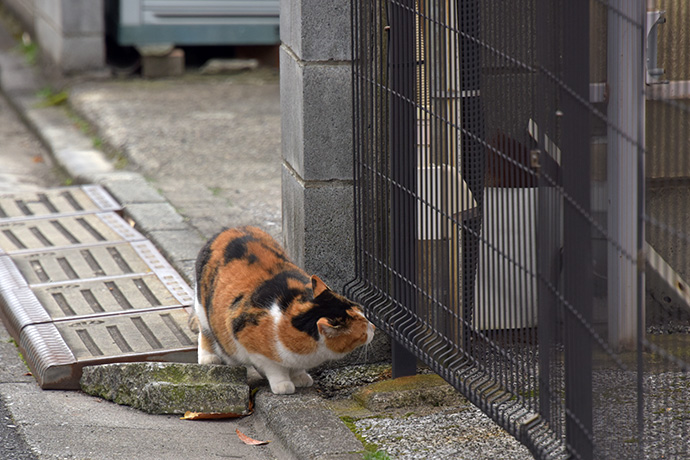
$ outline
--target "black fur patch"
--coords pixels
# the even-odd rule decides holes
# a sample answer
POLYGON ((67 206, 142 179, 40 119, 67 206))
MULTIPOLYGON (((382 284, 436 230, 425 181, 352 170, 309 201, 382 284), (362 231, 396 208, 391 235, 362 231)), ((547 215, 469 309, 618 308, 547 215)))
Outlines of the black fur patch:
POLYGON ((264 282, 253 292, 251 300, 254 305, 261 308, 270 308, 273 303, 277 302, 281 309, 285 310, 294 299, 304 294, 304 289, 297 289, 288 287, 288 280, 293 279, 302 284, 307 284, 308 278, 304 274, 295 270, 282 272, 264 282))
POLYGON ((315 307, 293 318, 292 325, 297 329, 308 334, 316 340, 320 339, 317 322, 321 318, 327 318, 332 325, 337 326, 347 326, 351 319, 347 312, 348 309, 354 305, 337 297, 328 291, 325 291, 314 300, 315 307))
POLYGON ((257 326, 261 318, 266 314, 265 312, 255 313, 251 313, 243 312, 237 317, 232 321, 232 331, 235 336, 245 328, 249 325, 257 326))
POLYGON ((200 303, 202 303, 201 294, 201 285, 202 271, 207 265, 212 253, 211 248, 212 243, 215 239, 215 236, 208 241, 206 243, 199 252, 195 265, 197 288, 197 298, 200 303))
MULTIPOLYGON (((212 304, 215 288, 215 284, 214 282, 210 282, 206 292, 205 301, 201 303, 205 308, 207 317, 210 317, 213 309, 213 304, 212 304)), ((213 281, 215 280, 215 272, 212 280, 213 281)))
POLYGON ((247 243, 251 241, 255 241, 254 237, 250 235, 243 235, 232 240, 228 242, 228 243, 224 250, 224 260, 226 264, 234 260, 239 259, 246 257, 248 250, 247 243))

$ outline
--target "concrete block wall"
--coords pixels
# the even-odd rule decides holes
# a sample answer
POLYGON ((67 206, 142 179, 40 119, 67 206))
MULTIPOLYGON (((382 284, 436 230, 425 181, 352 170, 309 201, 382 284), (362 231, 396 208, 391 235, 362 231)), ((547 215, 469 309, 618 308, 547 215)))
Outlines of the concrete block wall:
POLYGON ((318 274, 334 289, 341 291, 344 284, 354 277, 354 243, 352 163, 353 159, 350 27, 350 4, 348 0, 281 0, 281 46, 280 55, 283 171, 283 232, 285 245, 292 258, 310 273, 318 274))
POLYGON ((61 72, 67 74, 103 68, 105 64, 105 50, 104 9, 103 0, 33 0, 35 37, 41 48, 44 58, 61 72))

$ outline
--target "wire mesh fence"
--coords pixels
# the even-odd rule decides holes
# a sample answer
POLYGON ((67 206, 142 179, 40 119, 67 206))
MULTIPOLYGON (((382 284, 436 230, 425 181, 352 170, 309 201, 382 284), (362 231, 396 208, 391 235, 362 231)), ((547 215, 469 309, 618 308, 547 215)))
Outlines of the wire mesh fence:
POLYGON ((689 5, 681 0, 512 0, 352 0, 356 279, 347 286, 347 293, 364 304, 371 319, 392 337, 394 373, 410 372, 420 358, 541 458, 680 458, 690 456, 690 407, 688 370, 690 343, 690 266, 687 228, 690 221, 690 65, 688 58, 689 5))

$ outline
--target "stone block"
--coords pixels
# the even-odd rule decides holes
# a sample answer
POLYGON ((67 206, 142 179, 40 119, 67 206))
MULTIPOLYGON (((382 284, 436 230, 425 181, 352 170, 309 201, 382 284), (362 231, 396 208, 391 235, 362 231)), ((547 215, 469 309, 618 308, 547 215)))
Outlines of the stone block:
POLYGON ((351 59, 351 37, 350 2, 341 0, 324 2, 320 0, 281 1, 280 22, 281 41, 295 53, 303 61, 346 61, 351 59))
MULTIPOLYGON (((283 46, 280 50, 280 104, 283 115, 289 112, 290 116, 281 116, 281 149, 283 157, 299 174, 303 176, 303 166, 302 168, 304 136, 303 104, 304 100, 302 74, 299 61, 283 46)), ((293 2, 280 2, 284 4, 293 2)))
POLYGON ((49 16, 45 16, 37 12, 37 15, 35 19, 35 32, 36 36, 32 37, 39 43, 40 47, 41 56, 46 57, 46 56, 54 62, 58 62, 62 47, 63 38, 56 26, 49 16))
POLYGON ((35 23, 36 35, 44 57, 51 63, 57 66, 62 73, 71 73, 102 68, 105 63, 105 51, 103 13, 102 1, 74 0, 46 1, 42 0, 36 2, 36 14, 35 23))
POLYGON ((203 245, 204 241, 199 234, 190 228, 185 229, 153 231, 147 232, 147 236, 154 241, 156 245, 166 257, 169 260, 178 262, 185 261, 195 261, 199 251, 203 245))
POLYGON ((61 0, 34 0, 34 7, 36 15, 46 20, 50 20, 55 24, 57 24, 61 15, 61 0))
POLYGON ((136 203, 128 205, 125 209, 125 214, 133 219, 137 225, 137 229, 145 229, 149 231, 174 230, 187 230, 187 225, 183 219, 169 203, 165 202, 163 203, 136 203))
POLYGON ((306 182, 297 176, 288 168, 284 166, 282 177, 283 207, 283 229, 286 250, 296 263, 310 273, 319 275, 332 288, 341 293, 343 285, 354 278, 354 253, 353 184, 347 181, 317 182, 306 182))
POLYGON ((297 393, 292 395, 275 395, 267 390, 260 390, 256 396, 256 411, 269 430, 277 434, 280 440, 295 458, 307 460, 326 459, 353 460, 362 458, 363 445, 355 438, 353 433, 340 421, 337 415, 326 407, 322 399, 311 390, 301 390, 297 393))
POLYGON ((60 9, 61 29, 65 35, 90 35, 88 34, 100 35, 104 34, 104 11, 103 0, 62 0, 54 3, 60 3, 60 9))
POLYGON ((63 37, 59 56, 56 62, 64 73, 76 72, 90 70, 99 69, 103 67, 105 63, 105 43, 103 35, 91 36, 63 37))
POLYGON ((196 260, 194 259, 189 259, 185 260, 175 260, 169 261, 177 271, 185 280, 193 290, 195 286, 196 274, 196 268, 195 270, 196 260))
POLYGON ((127 172, 122 172, 122 174, 118 171, 102 178, 98 177, 100 183, 106 187, 112 196, 125 206, 130 204, 147 203, 162 203, 166 201, 164 197, 144 179, 140 175, 127 172))
POLYGON ((286 47, 290 49, 299 56, 301 56, 301 13, 301 1, 280 1, 280 8, 279 17, 280 19, 279 28, 281 43, 286 47))
POLYGON ((250 392, 246 379, 246 369, 242 367, 172 363, 119 363, 84 367, 80 384, 83 392, 121 404, 127 405, 152 414, 183 414, 187 411, 202 412, 228 412, 241 413, 247 410, 250 392))
POLYGON ((184 51, 180 49, 174 49, 168 54, 163 56, 155 55, 142 55, 141 60, 142 72, 142 76, 146 78, 155 78, 179 76, 184 75, 185 65, 185 58, 184 51))
POLYGON ((54 150, 54 155, 71 177, 84 182, 91 182, 94 175, 106 173, 112 171, 112 165, 103 155, 99 150, 93 149, 66 149, 54 150))
POLYGON ((284 47, 281 51, 281 107, 292 115, 281 118, 281 132, 284 159, 306 180, 348 180, 352 178, 352 155, 353 143, 352 134, 351 69, 349 64, 338 65, 308 64, 296 61, 293 56, 284 47))

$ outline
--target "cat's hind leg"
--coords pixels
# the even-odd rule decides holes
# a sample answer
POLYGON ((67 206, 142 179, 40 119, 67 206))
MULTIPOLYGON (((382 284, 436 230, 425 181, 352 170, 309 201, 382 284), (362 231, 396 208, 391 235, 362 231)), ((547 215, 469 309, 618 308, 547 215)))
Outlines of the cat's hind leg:
POLYGON ((297 387, 310 387, 314 384, 312 377, 304 369, 300 369, 296 370, 294 369, 290 371, 290 377, 296 388, 297 387))
POLYGON ((198 341, 198 364, 222 364, 222 359, 214 352, 213 341, 205 335, 200 330, 198 341))

